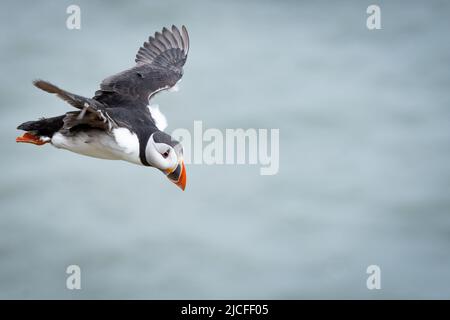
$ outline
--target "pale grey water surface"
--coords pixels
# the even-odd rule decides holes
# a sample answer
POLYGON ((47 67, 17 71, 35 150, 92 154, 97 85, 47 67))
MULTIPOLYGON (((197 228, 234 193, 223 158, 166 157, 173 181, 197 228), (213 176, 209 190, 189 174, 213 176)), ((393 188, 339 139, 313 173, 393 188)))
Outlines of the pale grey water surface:
POLYGON ((366 8, 373 1, 81 1, 76 2, 81 8, 81 31, 66 29, 66 9, 73 1, 1 1, 0 94, 1 98, 0 273, 0 298, 147 298, 158 299, 175 298, 450 298, 450 60, 449 23, 450 1, 378 1, 382 11, 382 30, 370 31, 366 28, 366 8), (184 194, 155 170, 120 162, 96 160, 53 148, 15 144, 18 123, 71 110, 66 103, 31 86, 33 78, 47 79, 71 91, 90 96, 103 78, 131 66, 137 49, 150 34, 170 24, 187 25, 192 44, 180 92, 160 94, 156 99, 169 120, 169 133, 178 127, 192 129, 194 120, 202 120, 205 128, 280 128, 280 172, 274 176, 259 176, 259 166, 188 165, 188 186, 184 194), (65 268, 74 263, 82 269, 82 290, 67 291, 65 268), (366 268, 373 263, 382 269, 382 289, 370 291, 366 288, 366 268))

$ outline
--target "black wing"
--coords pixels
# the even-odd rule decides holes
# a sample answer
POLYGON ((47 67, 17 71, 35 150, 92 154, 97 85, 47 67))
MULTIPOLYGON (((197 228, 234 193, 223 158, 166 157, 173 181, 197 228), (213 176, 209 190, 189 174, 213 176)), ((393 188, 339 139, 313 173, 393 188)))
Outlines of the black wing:
POLYGON ((74 107, 81 110, 76 112, 68 112, 63 120, 64 124, 63 129, 69 130, 74 127, 80 125, 87 125, 94 128, 99 128, 108 131, 117 126, 117 122, 111 118, 104 105, 95 100, 71 93, 56 86, 46 81, 41 80, 37 80, 32 82, 36 87, 49 93, 54 94, 74 107))
POLYGON ((154 36, 149 38, 148 42, 145 42, 136 55, 136 65, 129 69, 109 77, 103 80, 98 91, 93 98, 110 108, 120 107, 131 108, 146 108, 149 100, 154 94, 162 90, 168 89, 175 85, 181 78, 183 74, 183 66, 187 58, 189 47, 189 37, 185 26, 182 26, 181 31, 173 25, 170 32, 167 28, 163 28, 162 32, 156 32, 154 36))

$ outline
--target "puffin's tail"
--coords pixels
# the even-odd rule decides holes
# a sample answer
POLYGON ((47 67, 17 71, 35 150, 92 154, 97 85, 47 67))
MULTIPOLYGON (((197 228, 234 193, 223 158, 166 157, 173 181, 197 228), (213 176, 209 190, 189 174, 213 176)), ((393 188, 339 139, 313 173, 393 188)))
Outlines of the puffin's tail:
MULTIPOLYGON (((65 115, 51 118, 45 118, 35 121, 30 121, 20 124, 17 129, 27 131, 23 136, 16 138, 16 142, 22 142, 40 145, 50 142, 51 138, 55 132, 59 131, 64 125, 64 120, 65 115)), ((36 87, 49 93, 55 94, 62 99, 78 109, 83 109, 86 103, 88 103, 92 100, 68 92, 46 81, 40 80, 36 80, 32 82, 36 87)))
POLYGON ((45 118, 35 121, 30 121, 23 123, 17 127, 17 129, 27 131, 24 135, 16 138, 16 142, 31 143, 37 145, 42 145, 50 141, 54 133, 58 131, 62 128, 64 124, 63 120, 65 116, 61 116, 49 118, 45 118))

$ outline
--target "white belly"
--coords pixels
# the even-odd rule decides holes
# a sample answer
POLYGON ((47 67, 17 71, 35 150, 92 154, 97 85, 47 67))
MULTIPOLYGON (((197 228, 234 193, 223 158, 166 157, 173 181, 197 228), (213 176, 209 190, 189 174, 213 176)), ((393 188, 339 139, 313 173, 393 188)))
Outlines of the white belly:
POLYGON ((128 129, 122 128, 114 129, 111 135, 99 130, 80 131, 73 135, 66 136, 58 132, 53 135, 51 142, 55 147, 65 149, 80 154, 97 158, 113 160, 123 160, 138 164, 142 164, 139 157, 139 141, 136 135, 131 133, 128 129))

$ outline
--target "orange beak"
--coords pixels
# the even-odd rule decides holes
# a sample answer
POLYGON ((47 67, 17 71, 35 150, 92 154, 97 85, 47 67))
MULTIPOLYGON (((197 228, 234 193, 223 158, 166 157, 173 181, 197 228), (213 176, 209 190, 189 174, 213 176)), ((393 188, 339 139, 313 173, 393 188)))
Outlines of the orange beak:
POLYGON ((174 171, 168 174, 167 177, 174 183, 184 191, 185 190, 186 182, 186 169, 184 163, 184 161, 180 161, 180 162, 174 171))

